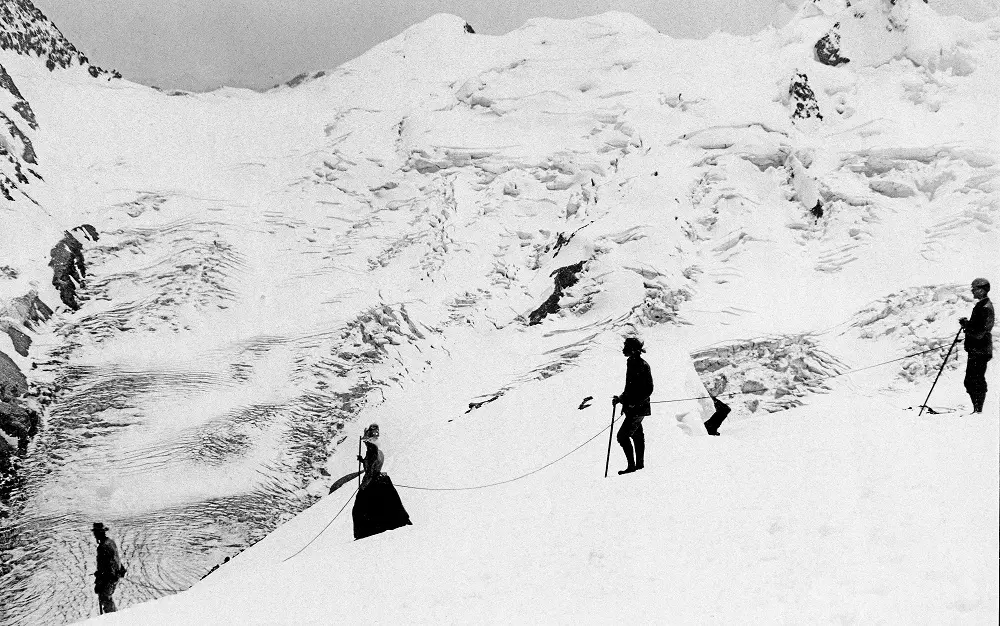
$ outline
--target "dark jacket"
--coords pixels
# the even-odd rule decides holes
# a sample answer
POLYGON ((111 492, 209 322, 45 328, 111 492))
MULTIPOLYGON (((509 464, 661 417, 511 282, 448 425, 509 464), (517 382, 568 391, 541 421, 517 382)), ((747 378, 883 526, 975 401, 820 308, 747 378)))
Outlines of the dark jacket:
POLYGON ((637 355, 632 355, 627 360, 627 366, 625 387, 619 398, 622 405, 623 414, 629 416, 647 416, 651 414, 649 399, 653 391, 653 382, 650 368, 647 362, 637 355))
POLYGON ((95 573, 95 578, 97 582, 116 582, 125 575, 126 569, 122 564, 119 558, 117 547, 113 540, 106 536, 99 540, 97 551, 97 570, 95 573))
POLYGON ((992 356, 993 351, 991 331, 994 325, 995 317, 993 305, 989 298, 986 297, 976 303, 969 319, 965 326, 965 337, 964 346, 967 353, 992 356))
POLYGON ((384 453, 374 444, 366 442, 366 454, 363 459, 364 475, 360 489, 365 489, 376 479, 381 476, 381 471, 384 461, 384 453))

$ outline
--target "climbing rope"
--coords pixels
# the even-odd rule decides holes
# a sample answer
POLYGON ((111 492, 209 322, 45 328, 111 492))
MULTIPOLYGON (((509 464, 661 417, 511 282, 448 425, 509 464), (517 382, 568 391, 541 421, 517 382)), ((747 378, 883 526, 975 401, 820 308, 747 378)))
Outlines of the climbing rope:
MULTIPOLYGON (((512 483, 537 473, 561 461, 582 448, 603 434, 604 430, 612 427, 621 419, 620 415, 612 419, 611 423, 580 444, 561 456, 537 468, 512 478, 480 485, 461 487, 432 487, 397 484, 396 488, 429 491, 464 491, 477 490, 512 483)), ((842 372, 814 380, 813 382, 819 382, 879 367, 896 362, 942 350, 945 346, 933 348, 913 353, 871 365, 842 372)), ((283 563, 298 555, 313 543, 339 516, 357 493, 357 488, 338 512, 323 529, 304 546, 294 554, 284 559, 283 563)), ((650 403, 661 403, 680 402, 712 398, 712 396, 698 396, 687 398, 652 401, 650 403)), ((734 396, 760 392, 731 392, 717 396, 734 396)))
POLYGON ((611 425, 605 427, 588 439, 560 457, 524 474, 508 479, 491 483, 480 485, 464 487, 432 487, 414 486, 398 484, 396 487, 409 489, 431 491, 459 491, 476 490, 511 483, 541 471, 564 459, 580 449, 601 435, 602 435, 604 430, 610 427, 621 418, 620 414, 619 417, 614 418, 611 425))
POLYGON ((334 517, 324 527, 321 531, 314 536, 311 540, 295 553, 283 560, 283 563, 293 558, 302 552, 325 532, 346 508, 346 507, 358 492, 356 488, 354 491, 334 517))
MULTIPOLYGON (((461 491, 476 490, 511 483, 539 472, 559 462, 569 456, 595 439, 621 418, 620 414, 610 425, 603 428, 594 435, 565 454, 533 470, 509 479, 480 485, 461 487, 430 487, 399 484, 395 487, 408 489, 430 491, 461 491)), ((819 382, 879 367, 896 362, 944 349, 946 345, 906 355, 871 365, 842 372, 814 380, 811 382, 819 382)), ((705 399, 712 399, 710 395, 685 398, 651 401, 651 404, 681 402, 705 399)), ((752 393, 759 394, 759 392, 734 392, 721 394, 715 397, 726 396, 746 395, 752 393)))

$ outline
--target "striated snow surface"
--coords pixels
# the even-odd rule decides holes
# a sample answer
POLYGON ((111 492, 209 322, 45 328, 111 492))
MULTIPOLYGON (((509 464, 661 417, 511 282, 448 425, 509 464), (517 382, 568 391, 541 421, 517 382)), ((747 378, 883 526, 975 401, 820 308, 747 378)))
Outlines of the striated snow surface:
POLYGON ((1 263, 18 271, 0 282, 0 304, 35 287, 54 306, 47 254, 64 230, 92 223, 101 239, 85 242, 88 275, 79 312, 60 308, 17 363, 36 383, 57 389, 42 432, 31 445, 2 550, 2 623, 62 623, 96 616, 90 523, 107 521, 130 569, 116 596, 123 611, 101 619, 123 623, 327 623, 360 618, 379 623, 994 623, 998 610, 998 400, 991 390, 983 416, 967 416, 961 350, 942 376, 931 404, 958 408, 957 413, 916 416, 944 351, 830 379, 833 375, 949 343, 972 303, 967 284, 981 274, 998 282, 1000 22, 940 18, 921 2, 807 3, 786 26, 743 38, 718 34, 702 41, 673 40, 624 12, 568 21, 537 19, 502 37, 467 34, 461 17, 437 15, 341 67, 262 93, 235 89, 171 96, 124 80, 93 79, 82 66, 49 72, 34 58, 0 51, 0 61, 38 120, 30 135, 42 179, 20 187, 32 196, 2 205, 1 263), (604 480, 609 400, 624 381, 623 335, 645 338, 659 401, 730 392, 734 411, 718 438, 705 436, 708 401, 657 403, 646 422, 647 468, 624 478, 618 444, 604 480), (415 525, 353 543, 349 503, 353 484, 321 499, 335 479, 355 469, 356 437, 373 420, 381 426, 390 473, 415 525), (839 20, 846 57, 862 47, 868 56, 833 68, 816 62, 812 45, 839 20), (576 280, 539 325, 526 322, 554 290, 554 271, 577 264, 576 280), (805 74, 819 116, 792 118, 803 89, 789 88, 805 74), (478 490, 427 491, 502 482, 544 466, 592 438, 574 454, 520 480, 478 490), (199 583, 214 563, 239 555, 199 583))

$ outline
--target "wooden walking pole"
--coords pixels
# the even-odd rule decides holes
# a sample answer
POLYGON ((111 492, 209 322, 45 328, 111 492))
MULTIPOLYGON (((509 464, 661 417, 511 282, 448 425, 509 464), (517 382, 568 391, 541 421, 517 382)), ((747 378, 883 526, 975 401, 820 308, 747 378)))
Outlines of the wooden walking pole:
POLYGON ((359 490, 361 485, 362 479, 362 463, 360 457, 361 456, 362 438, 363 437, 359 436, 358 453, 358 457, 359 457, 358 461, 359 473, 358 478, 359 490))
POLYGON ((952 351, 958 340, 961 333, 964 329, 960 327, 944 359, 937 375, 927 396, 918 413, 918 417, 922 415, 924 409, 928 408, 927 403, 939 378, 952 351))
POLYGON ((609 433, 609 440, 607 456, 605 472, 605 478, 609 477, 608 476, 610 457, 613 435, 613 429, 615 418, 615 410, 616 406, 614 402, 612 405, 611 423, 609 433))

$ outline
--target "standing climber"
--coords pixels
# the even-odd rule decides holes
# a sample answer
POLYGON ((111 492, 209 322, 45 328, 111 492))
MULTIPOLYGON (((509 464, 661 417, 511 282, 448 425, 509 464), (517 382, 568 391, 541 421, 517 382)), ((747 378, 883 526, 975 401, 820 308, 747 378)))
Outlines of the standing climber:
POLYGON ((625 339, 622 352, 627 358, 626 380, 623 392, 619 395, 613 397, 613 405, 621 404, 624 419, 617 435, 617 439, 625 454, 627 461, 627 468, 618 472, 620 474, 628 474, 644 467, 644 435, 642 427, 642 419, 650 414, 650 399, 653 389, 653 382, 649 365, 640 355, 644 352, 643 343, 635 337, 629 337, 625 339))
POLYGON ((98 596, 101 614, 115 612, 116 606, 113 599, 113 595, 118 582, 125 575, 127 571, 120 561, 117 547, 114 541, 106 535, 108 529, 102 522, 95 522, 93 526, 93 533, 97 543, 97 569, 95 573, 95 592, 98 596))
POLYGON ((365 430, 361 441, 366 445, 366 453, 364 457, 358 456, 358 461, 362 463, 364 468, 363 476, 352 511, 354 523, 355 540, 411 524, 409 517, 388 475, 381 472, 385 454, 379 449, 379 428, 377 424, 372 424, 365 430))
POLYGON ((971 283, 972 294, 977 301, 969 318, 961 317, 959 322, 965 332, 964 346, 968 356, 964 384, 972 402, 974 413, 981 413, 987 392, 987 385, 985 377, 988 362, 992 357, 992 330, 995 318, 994 309, 988 295, 990 284, 986 278, 977 278, 971 283))

